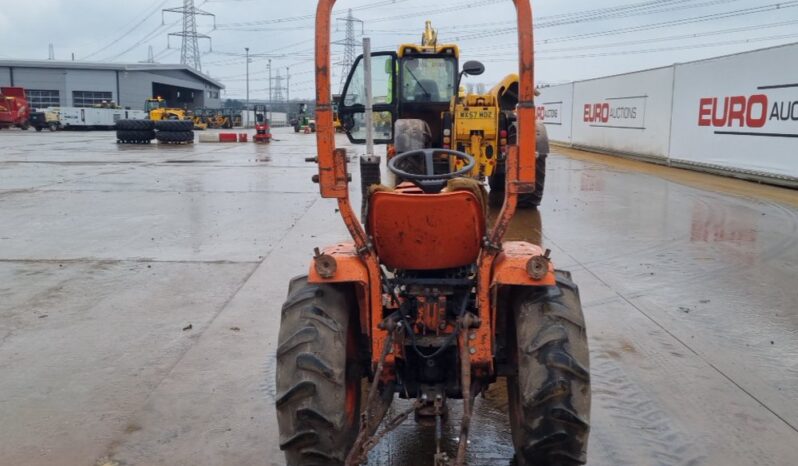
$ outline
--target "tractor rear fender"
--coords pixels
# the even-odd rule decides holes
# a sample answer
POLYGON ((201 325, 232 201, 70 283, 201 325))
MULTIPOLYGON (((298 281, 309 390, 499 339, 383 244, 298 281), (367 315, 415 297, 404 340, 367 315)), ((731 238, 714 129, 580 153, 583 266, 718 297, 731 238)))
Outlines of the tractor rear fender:
POLYGON ((553 263, 548 262, 548 272, 541 279, 533 279, 528 272, 527 264, 532 257, 545 255, 542 248, 536 245, 521 241, 510 241, 503 243, 502 251, 497 256, 494 262, 491 280, 491 288, 507 285, 526 286, 554 286, 556 282, 553 263))
MULTIPOLYGON (((320 284, 325 283, 351 283, 358 303, 359 321, 361 333, 369 336, 372 332, 370 325, 371 319, 369 307, 374 295, 369 293, 369 273, 366 264, 357 253, 353 242, 344 242, 324 248, 321 252, 321 256, 331 256, 335 261, 335 271, 323 278, 319 273, 316 266, 319 255, 311 262, 308 275, 308 282, 320 284)), ((376 283, 376 289, 379 290, 380 284, 376 283)))
MULTIPOLYGON (((555 269, 552 263, 546 259, 548 271, 538 279, 531 277, 527 267, 529 262, 533 257, 545 255, 541 247, 526 242, 514 241, 503 243, 502 250, 494 260, 490 285, 491 328, 493 332, 493 338, 492 343, 495 348, 506 348, 509 302, 511 291, 521 288, 543 288, 556 285, 555 269)), ((505 361, 499 360, 495 369, 497 374, 502 376, 512 372, 507 366, 505 361)))

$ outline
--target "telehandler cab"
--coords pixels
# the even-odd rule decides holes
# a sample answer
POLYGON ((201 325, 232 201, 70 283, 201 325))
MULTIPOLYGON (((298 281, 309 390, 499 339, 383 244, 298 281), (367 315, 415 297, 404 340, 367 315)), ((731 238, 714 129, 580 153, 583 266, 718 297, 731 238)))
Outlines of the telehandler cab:
MULTIPOLYGON (((416 419, 435 424, 435 465, 464 465, 475 397, 499 378, 506 379, 509 402, 509 422, 518 465, 568 465, 585 464, 589 429, 590 383, 586 330, 577 287, 568 272, 556 270, 547 251, 525 241, 502 241, 521 195, 535 190, 535 125, 532 14, 529 0, 514 0, 518 19, 519 64, 518 141, 508 147, 503 207, 491 226, 487 223, 482 186, 471 178, 462 179, 477 163, 471 155, 446 148, 418 148, 394 155, 387 167, 404 181, 393 189, 372 190, 363 226, 350 205, 346 150, 336 148, 330 87, 330 19, 334 0, 319 0, 316 19, 317 176, 322 198, 334 199, 352 240, 316 250, 307 275, 291 279, 282 312, 277 352, 276 401, 280 445, 288 465, 362 465, 380 438, 415 413, 416 419), (445 414, 449 399, 462 399, 457 452, 443 451, 441 423, 455 420, 445 414), (414 400, 411 406, 383 423, 394 396, 414 400), (435 163, 439 156, 463 163, 458 170, 435 163)), ((399 84, 369 103, 360 101, 359 113, 369 104, 384 115, 373 120, 376 133, 403 139, 408 128, 395 118, 393 105, 404 83, 400 73, 399 84)), ((388 72, 373 79, 386 84, 398 67, 392 54, 375 54, 375 60, 384 60, 389 66, 371 68, 388 72)), ((452 63, 444 56, 440 66, 453 73, 452 63)), ((414 95, 425 96, 433 89, 411 78, 427 90, 414 95)))
MULTIPOLYGON (((438 33, 427 20, 420 44, 401 44, 396 53, 381 53, 394 59, 376 58, 378 76, 373 79, 377 94, 374 105, 381 105, 381 111, 374 113, 375 120, 383 122, 380 129, 387 127, 391 122, 385 110, 390 110, 397 126, 394 133, 379 131, 378 140, 395 135, 388 148, 388 156, 416 149, 432 147, 449 148, 472 155, 476 163, 467 176, 482 181, 487 180, 492 191, 503 192, 505 183, 505 162, 508 145, 515 144, 517 134, 518 74, 510 73, 486 93, 466 93, 461 85, 462 76, 478 76, 484 72, 484 66, 479 61, 466 61, 458 74, 461 49, 455 44, 438 43, 438 33), (399 85, 398 97, 393 95, 393 85, 399 85)), ((361 108, 364 90, 363 59, 362 55, 355 60, 344 87, 344 98, 335 99, 334 105, 342 116, 343 128, 352 143, 362 143, 365 136, 365 124, 361 108)), ((545 125, 536 125, 536 188, 534 192, 519 194, 518 207, 538 207, 542 201, 549 144, 545 125)), ((367 174, 360 180, 367 185, 378 182, 367 173, 376 173, 376 169, 366 170, 367 174)), ((452 158, 448 161, 453 172, 463 167, 463 161, 452 158)), ((441 165, 446 166, 447 159, 442 156, 441 165)))

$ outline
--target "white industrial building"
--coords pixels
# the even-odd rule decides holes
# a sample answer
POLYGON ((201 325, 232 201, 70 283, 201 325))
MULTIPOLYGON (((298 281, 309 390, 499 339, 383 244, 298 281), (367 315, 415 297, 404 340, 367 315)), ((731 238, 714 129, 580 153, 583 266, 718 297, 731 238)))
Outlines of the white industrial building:
POLYGON ((143 109, 146 98, 157 96, 164 98, 169 106, 188 109, 221 107, 220 92, 224 87, 221 83, 198 71, 184 65, 145 63, 130 64, 69 61, 0 60, 0 86, 16 86, 25 88, 29 100, 33 108, 43 108, 55 106, 66 107, 91 107, 106 101, 113 101, 126 108, 143 109))

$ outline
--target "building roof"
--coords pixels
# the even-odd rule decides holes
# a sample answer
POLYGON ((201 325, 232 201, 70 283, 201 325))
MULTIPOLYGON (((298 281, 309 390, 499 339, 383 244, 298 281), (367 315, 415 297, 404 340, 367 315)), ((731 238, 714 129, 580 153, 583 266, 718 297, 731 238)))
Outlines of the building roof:
POLYGON ((89 70, 139 71, 184 71, 193 75, 199 79, 215 86, 221 89, 226 88, 223 84, 207 75, 186 65, 178 64, 138 63, 87 62, 83 61, 30 60, 8 59, 0 59, 0 67, 37 68, 59 68, 89 70))

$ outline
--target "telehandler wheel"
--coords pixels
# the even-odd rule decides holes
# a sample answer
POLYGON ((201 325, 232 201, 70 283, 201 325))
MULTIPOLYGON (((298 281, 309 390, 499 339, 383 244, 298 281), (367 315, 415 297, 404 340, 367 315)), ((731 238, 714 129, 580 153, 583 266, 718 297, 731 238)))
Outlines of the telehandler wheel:
MULTIPOLYGON (((520 194, 518 197, 518 208, 535 208, 539 206, 541 202, 545 187, 546 167, 546 160, 549 153, 549 141, 545 125, 539 124, 536 127, 536 169, 535 192, 528 194, 520 194)), ((506 180, 505 167, 503 161, 497 166, 493 175, 489 177, 489 185, 492 190, 504 192, 506 180)), ((517 126, 515 123, 510 126, 508 133, 508 144, 515 144, 517 140, 517 126)))
POLYGON ((577 465, 586 463, 591 396, 588 346, 583 315, 577 286, 573 283, 569 272, 556 271, 557 285, 543 289, 518 289, 511 298, 515 332, 510 332, 510 356, 517 373, 507 380, 511 430, 519 466, 542 465, 577 465))
POLYGON ((308 284, 306 275, 291 280, 287 299, 282 308, 282 316, 278 339, 276 383, 277 391, 276 403, 281 449, 285 451, 288 466, 331 465, 342 465, 358 434, 360 418, 361 371, 357 350, 357 326, 353 319, 357 314, 352 295, 340 286, 308 284))
POLYGON ((544 190, 545 183, 547 154, 538 153, 536 159, 535 192, 527 194, 520 194, 518 197, 518 208, 536 208, 540 206, 544 190))

